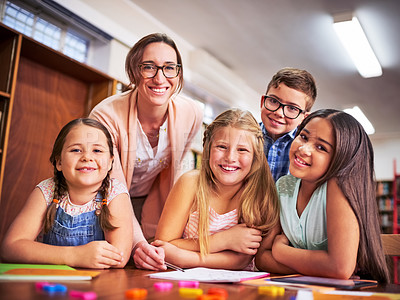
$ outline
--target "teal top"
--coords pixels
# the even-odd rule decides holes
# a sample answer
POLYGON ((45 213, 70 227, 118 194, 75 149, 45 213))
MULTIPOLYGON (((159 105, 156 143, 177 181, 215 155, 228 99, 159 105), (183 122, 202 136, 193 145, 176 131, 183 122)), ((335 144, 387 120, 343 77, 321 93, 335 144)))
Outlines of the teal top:
POLYGON ((283 231, 292 245, 297 248, 312 250, 327 250, 328 243, 327 238, 326 200, 327 183, 326 182, 316 189, 312 195, 310 200, 299 218, 296 208, 298 194, 301 180, 291 175, 287 175, 280 178, 276 183, 280 202, 280 220, 283 231))

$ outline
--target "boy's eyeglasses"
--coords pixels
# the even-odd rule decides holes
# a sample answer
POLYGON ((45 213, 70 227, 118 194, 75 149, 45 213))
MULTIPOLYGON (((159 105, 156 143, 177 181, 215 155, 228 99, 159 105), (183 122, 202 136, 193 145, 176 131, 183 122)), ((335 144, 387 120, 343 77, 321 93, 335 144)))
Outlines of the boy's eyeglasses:
POLYGON ((273 97, 265 95, 264 96, 263 94, 262 99, 264 103, 264 107, 268 110, 272 112, 278 111, 277 110, 281 107, 282 107, 284 116, 290 119, 296 119, 299 115, 305 111, 293 105, 289 105, 283 104, 280 101, 273 97))
POLYGON ((154 64, 149 63, 145 63, 143 64, 139 64, 138 66, 140 70, 141 75, 145 78, 154 78, 159 70, 161 69, 163 74, 166 78, 173 78, 177 77, 180 71, 181 65, 179 64, 170 64, 162 66, 157 66, 154 64))

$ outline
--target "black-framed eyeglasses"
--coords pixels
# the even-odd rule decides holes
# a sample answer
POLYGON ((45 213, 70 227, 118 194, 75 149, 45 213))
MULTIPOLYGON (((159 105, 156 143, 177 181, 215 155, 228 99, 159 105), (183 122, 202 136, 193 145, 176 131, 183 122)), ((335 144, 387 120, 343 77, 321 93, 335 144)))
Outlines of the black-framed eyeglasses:
POLYGON ((273 97, 265 95, 263 95, 262 98, 264 103, 264 107, 268 110, 272 112, 278 111, 277 110, 281 107, 282 107, 284 116, 290 119, 296 119, 300 114, 305 112, 305 110, 303 110, 297 107, 298 106, 282 104, 279 100, 273 97))
POLYGON ((144 63, 138 65, 140 70, 141 75, 145 78, 154 78, 159 70, 161 69, 163 73, 163 75, 167 78, 173 78, 177 77, 179 73, 181 68, 181 64, 169 64, 162 66, 158 66, 154 64, 150 63, 144 63))

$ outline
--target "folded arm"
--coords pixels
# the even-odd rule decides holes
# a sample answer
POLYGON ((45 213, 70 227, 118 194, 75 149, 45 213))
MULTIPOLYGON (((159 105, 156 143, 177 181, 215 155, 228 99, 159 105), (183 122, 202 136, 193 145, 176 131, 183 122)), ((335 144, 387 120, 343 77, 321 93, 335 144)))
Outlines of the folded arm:
POLYGON ((256 267, 261 270, 272 273, 281 274, 292 274, 297 272, 282 263, 278 262, 272 255, 272 248, 274 241, 278 236, 281 231, 280 225, 278 225, 274 228, 264 237, 260 247, 255 257, 256 267))
POLYGON ((25 205, 14 221, 11 225, 6 235, 2 244, 1 251, 2 257, 4 261, 19 263, 60 264, 64 264, 76 267, 91 268, 104 268, 117 267, 123 263, 123 258, 120 250, 106 241, 96 241, 80 246, 69 247, 49 245, 35 241, 42 228, 42 220, 47 208, 44 197, 39 188, 35 188, 29 197, 25 205))
POLYGON ((272 250, 273 257, 279 262, 298 272, 306 275, 339 278, 347 279, 352 275, 355 269, 358 249, 359 237, 359 226, 356 217, 347 200, 338 186, 335 179, 330 179, 328 182, 326 211, 327 209, 327 224, 328 246, 328 250, 310 250, 291 247, 285 240, 286 236, 275 239, 272 250))
POLYGON ((152 244, 164 248, 165 254, 165 260, 182 268, 204 267, 220 269, 243 270, 252 260, 253 256, 235 252, 233 251, 224 251, 216 253, 211 253, 206 255, 202 258, 199 252, 183 249, 176 246, 171 243, 157 240, 152 244))

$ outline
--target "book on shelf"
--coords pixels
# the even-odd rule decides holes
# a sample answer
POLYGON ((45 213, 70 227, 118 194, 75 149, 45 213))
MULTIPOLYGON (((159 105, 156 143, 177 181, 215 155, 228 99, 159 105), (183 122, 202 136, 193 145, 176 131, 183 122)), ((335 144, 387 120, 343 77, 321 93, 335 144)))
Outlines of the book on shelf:
POLYGON ((376 194, 379 196, 383 195, 387 195, 391 194, 391 182, 380 181, 382 182, 377 182, 376 194))
POLYGON ((378 202, 380 212, 381 211, 392 211, 393 209, 393 198, 387 197, 383 198, 380 198, 378 202))

